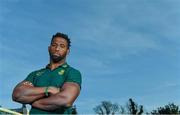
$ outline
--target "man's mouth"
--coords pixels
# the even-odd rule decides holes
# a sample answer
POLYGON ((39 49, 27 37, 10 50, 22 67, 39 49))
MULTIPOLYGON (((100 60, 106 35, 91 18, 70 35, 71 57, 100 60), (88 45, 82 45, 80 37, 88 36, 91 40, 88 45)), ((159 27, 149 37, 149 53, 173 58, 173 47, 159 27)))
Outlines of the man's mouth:
POLYGON ((55 53, 54 55, 53 53, 53 56, 57 56, 57 57, 61 55, 55 53))

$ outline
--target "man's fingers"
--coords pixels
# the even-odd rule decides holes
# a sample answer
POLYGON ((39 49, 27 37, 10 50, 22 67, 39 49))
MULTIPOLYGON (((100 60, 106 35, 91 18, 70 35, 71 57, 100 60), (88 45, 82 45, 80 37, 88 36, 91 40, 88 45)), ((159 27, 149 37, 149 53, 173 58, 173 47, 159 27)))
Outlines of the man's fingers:
POLYGON ((23 82, 23 85, 33 86, 34 85, 30 82, 27 81, 23 82))

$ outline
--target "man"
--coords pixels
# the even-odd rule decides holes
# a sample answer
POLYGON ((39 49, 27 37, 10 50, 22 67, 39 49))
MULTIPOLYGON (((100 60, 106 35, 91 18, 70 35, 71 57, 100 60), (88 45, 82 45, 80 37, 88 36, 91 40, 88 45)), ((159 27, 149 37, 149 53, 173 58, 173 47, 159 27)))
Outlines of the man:
POLYGON ((30 114, 70 114, 71 112, 71 107, 73 103, 78 96, 80 92, 81 84, 81 75, 79 71, 69 66, 66 62, 66 57, 70 50, 70 44, 71 42, 67 35, 62 33, 56 33, 52 38, 50 46, 48 48, 49 53, 50 57, 50 61, 48 65, 44 68, 30 73, 26 79, 18 84, 14 89, 12 96, 12 99, 17 102, 24 104, 30 104, 32 107, 30 111, 30 114))

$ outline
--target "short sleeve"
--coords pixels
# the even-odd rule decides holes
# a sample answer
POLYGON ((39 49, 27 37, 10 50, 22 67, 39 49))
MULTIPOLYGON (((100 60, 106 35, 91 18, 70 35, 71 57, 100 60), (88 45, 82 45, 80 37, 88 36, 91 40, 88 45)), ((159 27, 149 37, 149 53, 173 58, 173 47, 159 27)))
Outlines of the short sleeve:
POLYGON ((35 72, 30 73, 27 77, 26 77, 24 81, 28 81, 32 83, 34 86, 34 82, 35 72))
POLYGON ((72 82, 77 83, 80 87, 81 88, 82 79, 81 74, 78 70, 71 68, 68 73, 67 78, 65 82, 72 82))

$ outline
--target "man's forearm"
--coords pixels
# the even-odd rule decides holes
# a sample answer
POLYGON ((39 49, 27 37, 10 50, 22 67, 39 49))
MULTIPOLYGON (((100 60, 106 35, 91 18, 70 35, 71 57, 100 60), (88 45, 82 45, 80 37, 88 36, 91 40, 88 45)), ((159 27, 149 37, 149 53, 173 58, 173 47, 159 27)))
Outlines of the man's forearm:
POLYGON ((33 104, 32 102, 32 106, 43 110, 54 110, 58 108, 64 107, 68 107, 72 105, 75 100, 78 96, 80 92, 80 89, 78 84, 74 83, 65 83, 62 88, 62 90, 58 93, 47 98, 40 99, 36 101, 33 104))
POLYGON ((34 102, 32 105, 33 106, 40 109, 47 110, 54 110, 61 107, 66 107, 71 106, 71 104, 67 102, 67 101, 66 97, 65 97, 61 95, 56 94, 56 95, 51 96, 47 98, 40 99, 34 102))
POLYGON ((32 104, 32 106, 40 109, 49 111, 54 110, 58 108, 60 108, 60 107, 54 104, 47 103, 43 101, 41 99, 36 101, 32 104), (41 100, 41 101, 40 102, 40 100, 41 100))
POLYGON ((21 86, 17 88, 16 87, 13 93, 13 100, 21 103, 31 103, 38 99, 43 98, 44 96, 44 92, 45 88, 43 87, 26 86, 25 86, 21 86))

